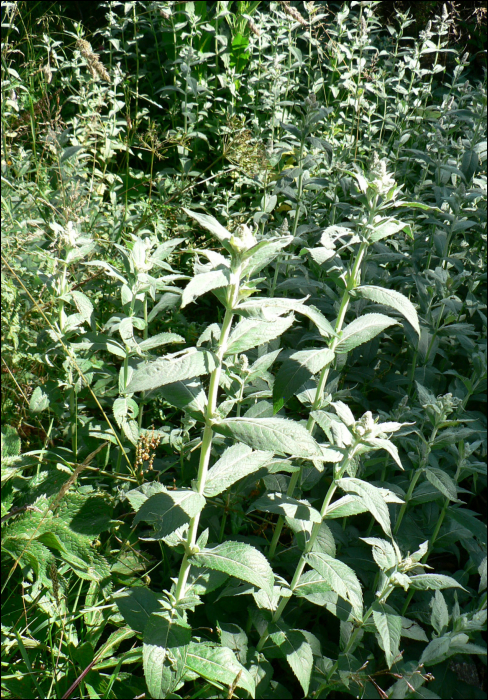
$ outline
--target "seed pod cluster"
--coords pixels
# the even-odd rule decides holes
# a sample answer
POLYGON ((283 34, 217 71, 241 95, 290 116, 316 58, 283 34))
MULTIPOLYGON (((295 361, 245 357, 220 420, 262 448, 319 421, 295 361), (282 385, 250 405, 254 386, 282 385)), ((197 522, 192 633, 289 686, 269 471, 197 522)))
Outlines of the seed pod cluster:
POLYGON ((161 439, 160 435, 156 434, 155 435, 154 426, 151 426, 151 433, 147 432, 140 436, 136 448, 136 461, 135 466, 140 476, 142 476, 143 470, 143 463, 148 461, 148 470, 152 470, 155 456, 155 452, 160 443, 161 439))

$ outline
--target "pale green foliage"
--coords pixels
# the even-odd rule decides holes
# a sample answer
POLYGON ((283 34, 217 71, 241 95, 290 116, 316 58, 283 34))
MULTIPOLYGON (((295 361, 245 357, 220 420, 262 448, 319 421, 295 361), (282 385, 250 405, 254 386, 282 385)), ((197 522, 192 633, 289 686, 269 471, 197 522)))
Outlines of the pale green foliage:
POLYGON ((2 435, 5 697, 280 697, 447 697, 452 691, 452 657, 486 654, 481 633, 486 623, 486 531, 475 509, 486 478, 486 421, 481 409, 486 381, 486 89, 446 40, 452 22, 446 10, 415 40, 406 36, 411 20, 402 14, 386 29, 375 15, 376 3, 260 3, 143 3, 108 4, 105 22, 90 45, 80 24, 58 42, 50 31, 23 36, 25 4, 6 4, 2 85, 4 258, 2 312, 6 383, 2 435), (56 117, 54 87, 68 97, 56 117))

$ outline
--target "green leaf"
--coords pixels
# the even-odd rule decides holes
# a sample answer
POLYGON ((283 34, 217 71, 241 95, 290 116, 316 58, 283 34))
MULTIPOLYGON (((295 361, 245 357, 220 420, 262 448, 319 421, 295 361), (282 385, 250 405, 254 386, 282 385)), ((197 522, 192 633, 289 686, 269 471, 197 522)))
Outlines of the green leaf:
POLYGON ((168 612, 155 612, 151 616, 144 629, 143 651, 143 660, 145 679, 150 693, 153 698, 164 698, 174 691, 180 682, 185 672, 185 667, 191 636, 191 627, 179 616, 174 613, 172 617, 168 612))
POLYGON ((206 395, 200 380, 193 378, 164 385, 159 390, 159 392, 167 402, 173 406, 192 412, 204 413, 206 409, 206 395))
POLYGON ((117 398, 114 402, 112 409, 114 417, 119 427, 120 428, 127 417, 136 418, 139 412, 139 408, 137 404, 133 399, 127 398, 117 398))
POLYGON ((322 453, 319 446, 311 436, 304 426, 294 421, 275 417, 273 418, 231 418, 221 423, 216 423, 212 426, 215 431, 244 443, 255 449, 264 451, 271 450, 275 453, 282 455, 287 454, 305 458, 320 458, 322 453))
POLYGON ((161 386, 209 373, 215 369, 217 362, 213 354, 206 350, 199 350, 192 348, 183 355, 178 357, 172 355, 163 357, 148 363, 144 364, 136 369, 124 393, 152 390, 161 386))
POLYGON ((30 398, 29 405, 30 410, 35 413, 40 412, 48 408, 50 404, 50 400, 48 394, 44 392, 43 388, 41 386, 37 386, 34 390, 30 398))
POLYGON ((278 493, 269 493, 256 500, 252 505, 248 512, 255 510, 274 513, 295 519, 313 522, 320 523, 322 519, 319 512, 314 508, 305 500, 298 500, 284 494, 278 493))
POLYGON ((313 322, 323 337, 330 337, 337 336, 332 326, 325 316, 313 305, 307 305, 294 299, 282 298, 266 298, 255 297, 240 304, 238 309, 244 309, 254 310, 259 317, 263 317, 267 311, 271 313, 274 311, 278 312, 293 311, 303 315, 313 322))
POLYGON ((315 570, 311 570, 302 574, 298 583, 293 591, 294 595, 305 598, 314 604, 325 607, 335 616, 344 621, 352 621, 359 618, 353 611, 351 604, 333 591, 327 580, 315 570))
POLYGON ((387 607, 378 602, 374 602, 373 619, 380 636, 388 667, 390 669, 397 658, 398 661, 402 624, 402 619, 400 615, 389 612, 387 607))
POLYGON ((376 438, 367 438, 363 440, 364 444, 372 447, 377 450, 380 449, 385 449, 393 458, 399 467, 403 470, 403 466, 400 459, 397 447, 388 439, 375 437, 376 438))
POLYGON ((357 296, 371 300, 377 303, 392 307, 401 313, 413 327, 420 337, 420 330, 417 313, 414 306, 407 297, 396 291, 375 286, 370 285, 357 287, 352 293, 352 296, 357 296))
POLYGON ((429 482, 448 499, 453 502, 464 503, 457 496, 457 486, 453 479, 445 472, 438 468, 429 466, 424 469, 425 475, 429 482))
POLYGON ((241 444, 237 444, 228 448, 208 472, 204 492, 205 496, 210 497, 218 495, 224 491, 230 486, 246 476, 250 475, 269 462, 273 456, 273 452, 253 451, 247 445, 241 444))
POLYGON ((323 553, 312 552, 306 555, 307 563, 321 575, 335 592, 351 604, 358 619, 362 619, 362 590, 358 579, 354 571, 348 566, 342 562, 323 553))
POLYGON ((387 328, 393 325, 398 325, 398 321, 395 320, 382 314, 371 313, 354 320, 343 330, 338 343, 335 348, 336 353, 345 353, 369 341, 387 328))
POLYGON ((161 610, 161 605, 155 593, 146 587, 140 586, 135 586, 126 590, 114 597, 115 602, 121 614, 128 625, 136 631, 142 633, 152 613, 156 612, 161 610))
POLYGON ((195 554, 191 557, 191 563, 199 567, 206 567, 224 572, 233 577, 241 579, 266 591, 271 598, 273 590, 274 578, 272 570, 266 558, 256 549, 250 545, 240 542, 228 541, 210 549, 206 549, 199 553, 195 554))
POLYGON ((280 410, 286 401, 296 393, 309 378, 321 371, 324 367, 332 362, 334 358, 334 352, 326 348, 318 348, 313 350, 298 351, 294 353, 282 363, 281 367, 276 376, 273 388, 274 409, 276 413, 280 410))
POLYGON ((381 526, 387 536, 391 536, 391 529, 389 511, 380 489, 366 482, 356 478, 343 478, 337 480, 338 486, 347 492, 351 492, 356 494, 357 499, 361 501, 381 526))
POLYGON ((190 489, 180 489, 172 491, 164 491, 153 495, 144 502, 139 509, 134 519, 134 525, 142 521, 152 524, 154 529, 150 539, 161 539, 166 537, 188 521, 203 509, 206 501, 202 495, 190 489))
POLYGON ((431 625, 439 636, 445 631, 446 631, 449 623, 449 614, 447 605, 444 597, 440 590, 437 589, 430 603, 432 608, 431 619, 431 625))
POLYGON ((460 588, 466 590, 464 587, 453 578, 449 576, 438 574, 423 574, 410 576, 410 584, 414 589, 423 590, 427 590, 429 589, 436 590, 454 587, 460 588))
POLYGON ((192 279, 184 290, 182 296, 181 309, 203 294, 214 289, 228 286, 230 281, 230 270, 214 270, 212 271, 197 275, 192 279))
POLYGON ((242 688, 255 698, 255 683, 249 671, 239 663, 233 651, 226 647, 192 642, 189 646, 186 658, 186 664, 189 669, 214 684, 231 687, 235 681, 237 686, 242 688))
POLYGON ((232 252, 232 248, 229 243, 231 236, 230 232, 221 225, 213 216, 197 213, 182 207, 183 211, 199 223, 202 227, 206 229, 230 252, 232 252))
POLYGON ((145 351, 158 347, 165 344, 176 343, 180 343, 185 342, 184 338, 178 334, 172 333, 161 333, 144 340, 140 341, 138 344, 139 349, 145 351))
POLYGON ((399 221, 393 218, 389 218, 380 224, 374 226, 374 230, 368 234, 368 239, 369 243, 374 243, 386 237, 394 235, 397 232, 410 227, 407 223, 399 221))
POLYGON ((244 352, 259 345, 270 341, 280 336, 293 324, 296 317, 292 314, 283 318, 277 318, 271 321, 263 321, 252 319, 243 319, 239 322, 231 333, 228 340, 228 345, 225 354, 227 356, 244 352))
POLYGON ((307 697, 310 683, 313 663, 313 656, 311 647, 303 633, 299 630, 293 629, 289 629, 280 621, 273 624, 270 634, 270 638, 279 648, 302 687, 305 697, 307 697))
POLYGON ((262 377, 265 372, 269 369, 274 362, 281 351, 280 349, 267 353, 258 358, 249 368, 248 380, 251 381, 257 378, 262 377))
POLYGON ((442 661, 446 658, 446 654, 448 654, 451 641, 450 636, 444 634, 444 636, 433 639, 423 651, 420 661, 422 664, 433 665, 442 661))
POLYGON ((394 548, 390 542, 379 538, 368 538, 360 538, 360 539, 373 547, 372 553, 375 560, 381 570, 385 572, 397 565, 399 562, 398 556, 394 548))
POLYGON ((94 310, 93 304, 85 294, 76 290, 72 290, 70 294, 76 306, 78 311, 82 316, 85 321, 89 321, 94 310))

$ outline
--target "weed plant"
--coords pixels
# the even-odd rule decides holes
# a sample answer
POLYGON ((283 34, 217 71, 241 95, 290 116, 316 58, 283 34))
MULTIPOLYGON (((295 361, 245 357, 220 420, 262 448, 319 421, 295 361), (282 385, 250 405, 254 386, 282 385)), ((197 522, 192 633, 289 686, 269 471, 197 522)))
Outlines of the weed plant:
POLYGON ((486 610, 486 529, 482 513, 486 480, 486 76, 472 71, 472 58, 446 41, 453 22, 447 7, 413 40, 407 13, 385 28, 376 15, 377 3, 135 2, 103 4, 106 22, 94 35, 47 12, 38 22, 30 2, 3 3, 2 94, 2 487, 3 696, 13 698, 339 698, 483 698, 486 610))

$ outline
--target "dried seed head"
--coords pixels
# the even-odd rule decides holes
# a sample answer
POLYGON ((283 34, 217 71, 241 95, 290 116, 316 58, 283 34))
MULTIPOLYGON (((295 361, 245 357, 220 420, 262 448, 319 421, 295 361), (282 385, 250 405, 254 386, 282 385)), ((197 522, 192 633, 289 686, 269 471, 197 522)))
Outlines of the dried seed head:
POLYGON ((249 18, 248 21, 248 25, 250 30, 254 35, 258 37, 261 36, 261 32, 257 26, 251 18, 249 18))
POLYGON ((301 24, 307 26, 307 22, 296 9, 283 0, 281 4, 283 8, 284 12, 301 24))

